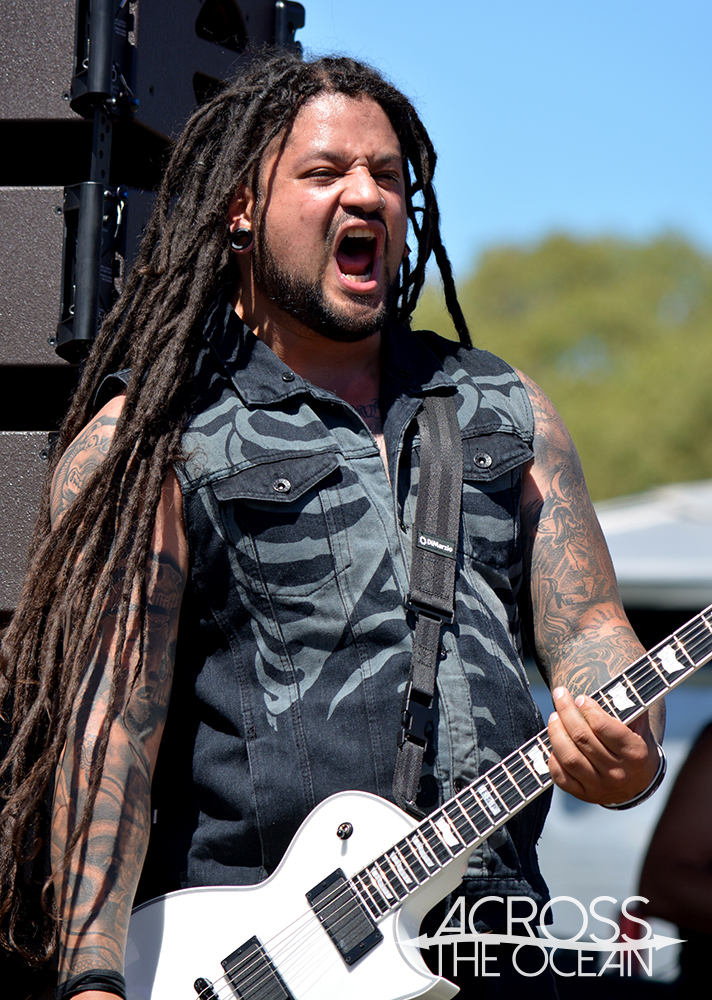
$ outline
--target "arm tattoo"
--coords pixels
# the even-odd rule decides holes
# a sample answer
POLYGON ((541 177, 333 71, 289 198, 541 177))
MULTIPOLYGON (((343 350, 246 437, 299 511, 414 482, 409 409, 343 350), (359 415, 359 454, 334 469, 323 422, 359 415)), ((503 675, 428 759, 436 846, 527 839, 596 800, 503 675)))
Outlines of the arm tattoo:
POLYGON ((586 488, 577 452, 551 403, 537 387, 527 382, 535 420, 535 462, 539 471, 529 481, 521 511, 525 559, 530 584, 529 607, 524 609, 533 638, 535 654, 551 686, 566 685, 574 694, 591 693, 637 658, 643 652, 621 608, 611 561, 586 488))
MULTIPOLYGON (((62 917, 60 963, 60 981, 97 967, 122 970, 125 937, 136 887, 146 851, 150 827, 150 782, 169 701, 181 598, 186 572, 168 552, 153 553, 148 570, 148 603, 144 655, 135 684, 125 692, 124 707, 112 724, 100 786, 87 830, 71 856, 59 892, 62 917)), ((53 863, 60 861, 72 829, 81 816, 95 765, 96 742, 107 720, 115 642, 116 607, 106 607, 56 783, 52 836, 53 863)), ((137 608, 131 608, 121 673, 130 678, 138 661, 139 633, 137 608)))
POLYGON ((52 485, 51 500, 51 524, 56 525, 64 513, 76 497, 81 492, 90 476, 103 461, 109 449, 118 418, 102 414, 95 419, 81 432, 64 453, 56 469, 52 485))

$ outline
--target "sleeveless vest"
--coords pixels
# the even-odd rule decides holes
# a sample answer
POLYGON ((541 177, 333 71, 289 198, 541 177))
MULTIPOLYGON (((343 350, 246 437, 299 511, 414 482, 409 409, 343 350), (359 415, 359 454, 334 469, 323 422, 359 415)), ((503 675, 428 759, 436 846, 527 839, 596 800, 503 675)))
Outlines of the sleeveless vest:
MULTIPOLYGON (((516 598, 522 573, 519 509, 522 469, 532 456, 533 419, 526 391, 510 366, 486 352, 459 347, 432 334, 391 327, 383 336, 381 404, 390 480, 373 437, 357 413, 338 397, 299 378, 240 322, 226 300, 219 300, 209 315, 195 382, 195 407, 183 438, 183 459, 176 469, 182 488, 191 573, 182 611, 174 689, 155 781, 155 823, 140 897, 186 886, 253 883, 274 870, 301 821, 318 802, 340 789, 362 789, 390 799, 404 688, 409 672, 413 628, 405 611, 420 453, 415 416, 425 393, 456 393, 464 454, 463 512, 459 543, 455 623, 443 629, 435 708, 435 729, 421 784, 422 805, 431 809, 536 733, 544 725, 531 697, 522 661, 516 598)), ((543 795, 473 853, 463 887, 468 895, 515 894, 547 899, 534 851, 549 803, 543 795)))

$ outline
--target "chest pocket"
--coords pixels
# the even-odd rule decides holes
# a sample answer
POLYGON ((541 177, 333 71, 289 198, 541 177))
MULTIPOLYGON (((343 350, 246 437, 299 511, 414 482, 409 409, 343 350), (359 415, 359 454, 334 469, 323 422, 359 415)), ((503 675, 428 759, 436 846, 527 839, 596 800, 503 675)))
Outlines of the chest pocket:
POLYGON ((333 579, 335 568, 329 538, 329 509, 334 505, 326 500, 325 493, 340 489, 342 477, 338 455, 329 453, 277 459, 247 468, 212 485, 218 504, 225 539, 237 551, 236 571, 241 578, 240 583, 250 589, 297 599, 313 593, 333 579))
POLYGON ((519 541, 519 507, 521 495, 521 481, 524 464, 533 458, 533 453, 528 444, 515 434, 504 432, 495 433, 463 438, 463 548, 466 554, 478 561, 500 568, 508 567, 516 557, 519 541))

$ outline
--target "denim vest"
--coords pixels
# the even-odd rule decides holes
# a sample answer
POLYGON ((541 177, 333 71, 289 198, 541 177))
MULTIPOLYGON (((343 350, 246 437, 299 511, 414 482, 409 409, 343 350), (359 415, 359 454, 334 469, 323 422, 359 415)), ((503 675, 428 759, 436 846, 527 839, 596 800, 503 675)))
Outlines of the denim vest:
MULTIPOLYGON (((510 366, 486 352, 459 347, 432 334, 391 327, 383 335, 381 404, 390 480, 371 432, 350 405, 292 372, 240 322, 222 299, 210 313, 195 382, 196 405, 183 439, 184 460, 175 467, 182 487, 191 573, 181 618, 176 678, 156 782, 157 812, 151 855, 158 883, 142 894, 193 885, 242 884, 259 881, 275 868, 301 821, 318 802, 337 791, 355 787, 391 799, 403 693, 410 667, 412 624, 406 609, 420 446, 415 418, 425 393, 455 393, 464 449, 464 483, 454 625, 444 627, 435 706, 435 732, 421 783, 423 804, 433 808, 542 728, 522 664, 516 597, 522 576, 519 509, 522 469, 532 455, 533 419, 526 391, 510 366)), ((517 894, 547 899, 534 851, 549 803, 544 795, 474 852, 464 884, 468 895, 517 894)))

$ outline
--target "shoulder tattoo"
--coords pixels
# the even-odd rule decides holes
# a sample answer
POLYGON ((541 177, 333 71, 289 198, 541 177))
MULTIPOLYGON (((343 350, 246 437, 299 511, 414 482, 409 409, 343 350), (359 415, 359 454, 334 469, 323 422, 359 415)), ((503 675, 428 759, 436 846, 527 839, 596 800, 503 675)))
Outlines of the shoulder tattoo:
POLYGON ((53 526, 57 524, 65 512, 84 487, 90 476, 103 461, 109 450, 118 417, 101 414, 88 424, 67 449, 57 466, 53 479, 51 491, 50 512, 53 526))

